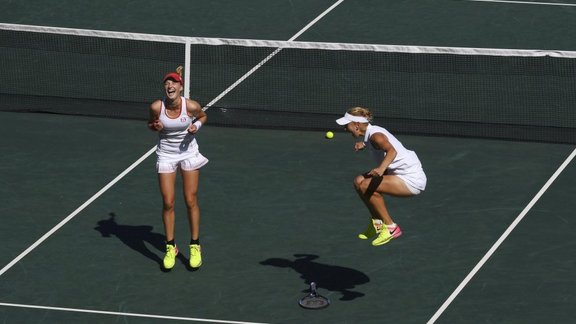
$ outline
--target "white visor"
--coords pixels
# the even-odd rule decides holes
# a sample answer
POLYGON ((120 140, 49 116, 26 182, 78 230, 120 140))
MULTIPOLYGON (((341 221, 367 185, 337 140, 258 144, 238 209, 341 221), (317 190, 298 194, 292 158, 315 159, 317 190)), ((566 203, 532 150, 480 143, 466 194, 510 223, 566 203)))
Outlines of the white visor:
POLYGON ((367 118, 360 116, 354 116, 348 113, 345 113, 344 117, 340 118, 336 120, 336 123, 340 125, 345 125, 351 122, 369 123, 369 121, 367 118))

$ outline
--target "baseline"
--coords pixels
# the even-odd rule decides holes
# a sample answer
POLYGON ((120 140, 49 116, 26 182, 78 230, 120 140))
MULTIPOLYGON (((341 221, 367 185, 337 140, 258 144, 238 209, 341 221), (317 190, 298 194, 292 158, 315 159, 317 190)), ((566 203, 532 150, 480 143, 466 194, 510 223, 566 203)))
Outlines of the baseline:
POLYGON ((193 321, 200 322, 221 323, 234 324, 265 324, 267 323, 250 322, 234 321, 222 320, 210 319, 194 318, 171 316, 149 314, 131 313, 119 312, 105 311, 82 309, 71 308, 57 307, 46 306, 4 303, 0 302, 0 306, 12 307, 21 308, 38 309, 73 312, 99 314, 121 316, 135 317, 146 318, 165 319, 170 320, 193 321))

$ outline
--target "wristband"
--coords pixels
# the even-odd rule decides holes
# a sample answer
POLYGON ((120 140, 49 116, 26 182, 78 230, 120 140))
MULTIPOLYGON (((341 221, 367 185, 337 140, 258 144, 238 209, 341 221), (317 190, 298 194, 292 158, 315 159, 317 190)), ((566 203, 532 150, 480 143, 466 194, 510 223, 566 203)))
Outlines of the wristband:
POLYGON ((202 124, 203 123, 199 120, 195 121, 193 124, 195 127, 196 125, 196 131, 197 131, 201 128, 202 124))

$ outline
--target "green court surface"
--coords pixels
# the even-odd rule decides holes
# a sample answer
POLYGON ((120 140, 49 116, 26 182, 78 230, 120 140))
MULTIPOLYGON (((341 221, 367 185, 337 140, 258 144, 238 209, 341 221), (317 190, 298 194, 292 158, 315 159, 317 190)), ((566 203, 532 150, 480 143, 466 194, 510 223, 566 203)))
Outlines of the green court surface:
MULTIPOLYGON (((204 265, 196 272, 187 267, 189 233, 180 186, 176 203, 176 240, 183 253, 172 272, 163 272, 160 267, 164 249, 161 202, 155 170, 155 134, 146 128, 146 121, 60 115, 0 112, 3 154, 0 158, 2 213, 0 256, 0 321, 4 323, 172 323, 189 322, 238 323, 570 323, 576 315, 576 272, 573 189, 576 172, 574 145, 397 134, 406 147, 417 152, 429 179, 425 193, 413 198, 387 198, 388 207, 405 234, 400 238, 377 248, 355 236, 364 229, 369 216, 352 187, 353 177, 374 167, 367 152, 353 152, 353 139, 334 125, 335 138, 327 140, 322 132, 204 126, 198 135, 200 150, 211 161, 201 170, 199 200, 202 213, 201 231, 204 265), (331 306, 322 310, 300 309, 296 301, 307 294, 310 283, 317 282, 319 293, 331 299, 331 306)), ((462 1, 345 1, 297 38, 304 41, 567 50, 574 50, 575 4, 557 5, 462 1)), ((155 2, 144 5, 136 1, 25 1, 0 1, 0 22, 172 35, 287 40, 335 3, 327 0, 243 1, 241 6, 224 1, 195 1, 155 2)))
MULTIPOLYGON (((154 156, 149 157, 4 274, 0 283, 1 315, 5 322, 56 322, 132 323, 169 321, 173 317, 271 323, 379 323, 385 321, 424 323, 512 222, 574 148, 566 145, 544 144, 435 137, 400 137, 405 144, 419 153, 429 178, 428 190, 416 198, 388 200, 391 213, 406 232, 402 238, 377 248, 355 237, 363 229, 368 216, 352 190, 351 179, 372 166, 368 155, 352 152, 353 139, 338 131, 334 139, 326 140, 322 133, 206 127, 199 136, 200 150, 211 160, 201 174, 200 197, 205 265, 198 272, 187 269, 183 258, 169 274, 160 270, 163 242, 159 196, 154 169, 154 156), (313 280, 333 304, 321 311, 302 310, 297 304, 313 280), (16 305, 61 307, 65 310, 33 309, 16 305), (145 314, 168 317, 163 319, 134 317, 129 314, 145 314), (114 315, 96 314, 91 311, 119 312, 114 315)), ((27 131, 5 145, 2 166, 4 210, 9 212, 2 225, 2 264, 6 264, 120 173, 154 144, 154 135, 145 128, 145 122, 32 114, 2 113, 4 139, 18 131, 19 125, 27 125, 27 131)), ((572 317, 571 308, 575 283, 570 274, 574 267, 570 210, 575 207, 569 189, 576 169, 571 164, 442 317, 439 322, 534 322, 548 320, 562 322, 572 317)), ((177 205, 177 241, 184 247, 189 237, 181 200, 177 205)))

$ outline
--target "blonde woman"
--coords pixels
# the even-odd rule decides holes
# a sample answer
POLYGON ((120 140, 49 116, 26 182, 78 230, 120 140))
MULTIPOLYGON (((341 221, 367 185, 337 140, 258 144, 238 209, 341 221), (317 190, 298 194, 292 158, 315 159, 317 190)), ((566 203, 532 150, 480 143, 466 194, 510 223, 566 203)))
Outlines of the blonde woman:
POLYGON ((168 73, 163 79, 164 99, 155 101, 150 105, 148 127, 152 130, 158 132, 159 138, 156 152, 157 156, 156 169, 158 173, 159 186, 163 202, 162 215, 166 238, 166 252, 163 262, 164 268, 168 270, 173 268, 179 251, 174 239, 175 217, 174 207, 175 201, 175 187, 177 171, 180 170, 191 236, 190 245, 190 267, 199 268, 202 263, 201 249, 199 239, 200 211, 197 200, 197 195, 199 179, 199 169, 207 163, 208 159, 201 154, 194 134, 207 122, 207 116, 198 103, 182 96, 183 87, 182 66, 175 71, 168 73))
POLYGON ((348 110, 343 117, 336 120, 337 124, 344 126, 346 131, 351 133, 353 137, 363 139, 355 143, 354 150, 359 151, 367 149, 372 153, 376 163, 376 167, 364 174, 357 176, 354 180, 354 188, 372 215, 366 231, 357 235, 361 239, 375 238, 371 244, 377 246, 385 244, 391 240, 402 235, 402 230, 393 220, 388 211, 384 199, 384 195, 399 197, 408 197, 417 195, 425 190, 427 179, 420 161, 415 152, 406 149, 398 139, 383 127, 372 125, 373 115, 367 108, 355 107, 348 110))

